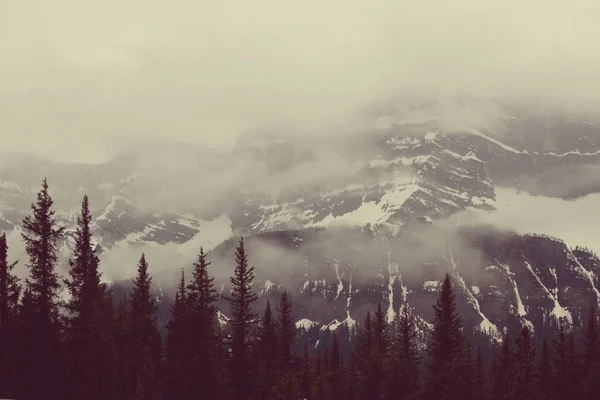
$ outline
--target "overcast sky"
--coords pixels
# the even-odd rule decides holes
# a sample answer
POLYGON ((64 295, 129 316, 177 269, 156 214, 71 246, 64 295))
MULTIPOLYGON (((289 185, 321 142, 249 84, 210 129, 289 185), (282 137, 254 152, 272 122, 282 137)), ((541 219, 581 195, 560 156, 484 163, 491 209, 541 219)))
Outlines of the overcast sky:
POLYGON ((300 1, 234 0, 105 0, 93 2, 77 0, 0 0, 0 150, 26 150, 72 160, 99 161, 124 140, 142 138, 166 138, 228 148, 241 131, 267 125, 285 123, 303 127, 327 127, 353 117, 360 106, 399 93, 439 93, 470 92, 489 95, 549 96, 573 102, 600 101, 600 2, 575 0, 455 0, 306 0, 300 1))

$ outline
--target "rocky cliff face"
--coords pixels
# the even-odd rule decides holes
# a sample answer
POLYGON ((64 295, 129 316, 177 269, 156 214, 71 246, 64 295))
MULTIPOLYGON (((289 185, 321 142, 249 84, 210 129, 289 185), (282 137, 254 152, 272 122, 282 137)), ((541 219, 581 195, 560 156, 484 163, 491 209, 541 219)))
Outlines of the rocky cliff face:
MULTIPOLYGON (((383 240, 370 230, 326 230, 290 231, 257 235, 246 240, 251 263, 256 266, 256 287, 261 296, 256 308, 261 309, 268 298, 275 303, 284 289, 292 295, 298 327, 307 340, 313 345, 330 331, 341 329, 351 337, 358 323, 380 303, 391 322, 405 301, 414 307, 423 335, 427 332, 438 290, 445 273, 449 271, 455 285, 460 313, 466 326, 499 342, 505 330, 515 335, 524 325, 539 331, 554 325, 561 319, 578 325, 584 320, 591 305, 597 305, 600 298, 598 282, 598 257, 590 251, 582 249, 571 250, 560 239, 535 235, 519 235, 484 227, 463 227, 451 232, 429 225, 408 229, 395 236, 383 240)), ((214 263, 213 270, 232 270, 235 241, 231 239, 210 253, 214 263)), ((228 291, 227 282, 221 281, 221 290, 228 291)), ((223 313, 227 316, 227 306, 223 304, 223 313)))

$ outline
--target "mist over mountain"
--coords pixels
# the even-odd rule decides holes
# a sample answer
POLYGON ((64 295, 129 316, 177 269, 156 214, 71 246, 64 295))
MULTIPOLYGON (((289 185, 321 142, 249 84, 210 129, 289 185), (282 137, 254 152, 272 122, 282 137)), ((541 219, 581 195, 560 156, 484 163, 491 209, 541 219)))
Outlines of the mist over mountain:
POLYGON ((600 237, 600 60, 597 43, 600 3, 532 0, 504 2, 408 0, 274 2, 111 0, 91 4, 68 0, 41 2, 23 0, 0 5, 0 398, 28 399, 215 400, 511 399, 560 400, 570 397, 593 400, 600 397, 600 237))
POLYGON ((369 109, 359 127, 330 133, 302 131, 280 126, 244 133, 230 152, 176 142, 141 141, 122 149, 116 156, 102 164, 67 163, 17 154, 0 168, 3 230, 8 232, 13 255, 23 251, 19 236, 20 222, 39 187, 41 170, 49 180, 61 223, 67 225, 67 237, 61 251, 67 257, 79 202, 84 193, 90 197, 95 237, 100 248, 104 280, 117 283, 131 278, 139 253, 145 252, 164 296, 175 290, 176 270, 189 268, 200 246, 209 251, 214 263, 212 271, 224 292, 233 266, 233 236, 248 235, 250 260, 257 268, 257 287, 262 301, 286 288, 299 306, 294 316, 315 326, 352 328, 380 300, 391 318, 408 297, 424 322, 428 320, 436 286, 448 267, 465 286, 462 299, 471 324, 498 339, 504 329, 516 329, 523 324, 540 329, 552 315, 569 316, 570 320, 579 323, 589 305, 598 301, 598 260, 592 251, 573 252, 576 245, 598 250, 595 238, 600 183, 595 172, 600 164, 600 126, 595 118, 556 107, 458 96, 450 101, 399 101, 369 109), (549 268, 535 246, 558 248, 559 260, 549 268), (488 225, 498 230, 495 234, 475 227, 488 225), (548 234, 561 239, 530 236, 526 234, 548 234))

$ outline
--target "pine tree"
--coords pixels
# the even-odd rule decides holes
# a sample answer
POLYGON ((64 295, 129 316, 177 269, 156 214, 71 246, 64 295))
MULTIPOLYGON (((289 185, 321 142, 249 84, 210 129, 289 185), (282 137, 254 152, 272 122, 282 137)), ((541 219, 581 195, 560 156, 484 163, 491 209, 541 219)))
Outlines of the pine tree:
POLYGON ((217 333, 217 338, 214 350, 214 354, 216 355, 214 368, 215 372, 215 386, 218 391, 218 395, 214 396, 215 400, 224 399, 232 399, 233 395, 233 386, 231 382, 229 348, 226 344, 226 334, 223 328, 218 323, 216 331, 217 333))
POLYGON ((116 366, 116 344, 114 340, 114 333, 116 329, 114 318, 115 314, 115 304, 112 291, 104 283, 100 285, 100 300, 95 311, 95 319, 101 322, 97 325, 97 330, 93 338, 92 348, 98 349, 95 359, 97 363, 95 370, 98 375, 94 381, 98 389, 99 397, 103 399, 110 398, 115 398, 117 378, 115 374, 116 366))
POLYGON ((191 384, 204 387, 203 392, 206 397, 217 398, 219 391, 218 379, 220 358, 218 342, 220 338, 216 318, 217 314, 216 301, 220 297, 214 285, 214 279, 209 273, 208 269, 211 264, 201 247, 196 261, 193 265, 192 279, 187 289, 188 293, 189 325, 189 334, 192 338, 187 350, 191 355, 191 363, 188 367, 191 373, 191 384))
POLYGON ((19 280, 17 276, 11 272, 17 264, 18 260, 11 264, 8 263, 8 248, 6 234, 0 235, 0 326, 6 326, 16 316, 20 290, 19 280))
POLYGON ((581 385, 583 381, 582 377, 583 369, 583 363, 582 358, 576 343, 575 333, 573 330, 569 332, 567 339, 567 347, 566 352, 568 363, 568 368, 566 378, 571 380, 571 393, 576 393, 581 389, 581 385))
POLYGON ((60 288, 59 277, 55 269, 58 259, 57 241, 63 236, 64 227, 58 226, 54 216, 55 212, 52 208, 54 203, 48 191, 48 185, 45 178, 42 187, 37 196, 37 202, 31 205, 32 215, 25 217, 23 221, 23 231, 22 236, 29 259, 30 278, 26 282, 30 312, 22 317, 28 319, 29 330, 25 332, 26 352, 23 356, 28 360, 27 371, 29 380, 37 383, 34 385, 26 385, 21 397, 25 399, 58 398, 63 394, 64 384, 64 355, 61 340, 61 327, 58 292, 60 288))
POLYGON ((383 359, 387 356, 391 346, 391 339, 390 335, 389 326, 387 322, 385 314, 382 309, 381 303, 378 303, 373 324, 373 336, 375 349, 379 358, 383 359))
POLYGON ((131 330, 131 310, 129 296, 125 295, 119 301, 115 311, 112 336, 114 344, 114 363, 115 391, 112 397, 116 400, 130 400, 132 396, 134 387, 133 384, 131 360, 132 354, 132 343, 135 339, 131 330))
POLYGON ((596 308, 592 306, 589 314, 584 343, 585 347, 583 373, 583 380, 580 391, 582 399, 596 399, 600 397, 600 341, 598 335, 598 320, 596 312, 596 308))
POLYGON ((295 376, 292 372, 288 372, 272 389, 268 398, 270 400, 296 400, 300 398, 300 393, 299 384, 295 376))
POLYGON ((100 274, 98 270, 99 259, 93 247, 92 240, 92 234, 90 226, 92 219, 89 209, 87 194, 82 200, 81 213, 77 220, 78 227, 75 233, 75 246, 73 255, 69 261, 70 271, 70 279, 64 280, 71 296, 66 305, 69 312, 66 325, 70 382, 71 386, 71 394, 74 399, 84 398, 92 400, 99 398, 105 383, 97 381, 100 374, 98 369, 101 365, 98 360, 106 349, 100 348, 103 343, 99 335, 102 322, 99 314, 103 293, 100 283, 100 274))
POLYGON ((384 379, 385 365, 388 360, 389 353, 391 346, 391 339, 388 324, 380 302, 378 304, 373 323, 373 348, 370 360, 370 370, 372 375, 370 392, 374 399, 381 399, 384 395, 384 379))
POLYGON ((500 352, 494 359, 490 378, 491 384, 491 397, 496 400, 502 400, 507 396, 509 388, 508 387, 508 378, 510 370, 512 367, 512 352, 511 343, 508 334, 505 334, 500 352))
POLYGON ((579 362, 574 340, 573 332, 571 332, 565 321, 561 320, 559 324, 557 337, 554 341, 553 348, 552 364, 554 373, 553 380, 553 397, 562 399, 574 392, 578 385, 579 373, 579 362))
POLYGON ((547 340, 544 340, 542 344, 540 355, 539 366, 539 372, 540 386, 543 399, 547 400, 551 400, 552 390, 552 368, 551 368, 549 351, 547 343, 547 340))
POLYGON ((338 333, 336 331, 333 336, 333 340, 331 350, 328 355, 329 357, 328 369, 326 379, 326 384, 328 392, 328 398, 335 400, 337 399, 341 399, 344 391, 342 386, 343 376, 343 363, 339 345, 338 333))
POLYGON ((188 355, 189 347, 190 343, 188 339, 190 334, 188 325, 189 319, 187 306, 188 304, 184 271, 182 270, 178 287, 175 298, 170 310, 170 317, 167 323, 166 353, 165 384, 164 390, 165 398, 176 400, 182 400, 189 399, 191 395, 191 375, 189 369, 190 363, 188 355))
POLYGON ((347 369, 345 374, 345 378, 347 385, 345 392, 347 400, 354 400, 359 398, 358 388, 358 384, 355 378, 357 375, 357 367, 355 358, 351 357, 349 360, 347 369))
POLYGON ((233 286, 230 296, 226 297, 231 307, 232 315, 230 322, 232 329, 232 340, 231 379, 233 386, 235 400, 245 400, 250 397, 252 388, 252 368, 249 355, 251 330, 256 320, 256 315, 252 310, 252 304, 259 298, 252 290, 254 275, 254 267, 249 266, 243 239, 241 239, 236 249, 236 265, 233 276, 230 280, 233 286))
POLYGON ((158 306, 151 292, 152 279, 148 272, 148 264, 143 253, 138 264, 138 275, 133 281, 133 289, 130 296, 131 313, 130 319, 132 339, 131 346, 131 361, 130 366, 131 370, 132 386, 136 388, 134 393, 140 392, 147 394, 151 392, 159 393, 161 389, 159 379, 161 356, 161 340, 157 325, 156 313, 158 306), (140 385, 152 385, 149 387, 140 387, 140 385))
POLYGON ((477 397, 477 379, 476 374, 477 374, 475 362, 472 351, 472 344, 468 341, 464 341, 461 358, 460 373, 458 376, 460 385, 460 398, 464 400, 475 400, 477 397))
POLYGON ((312 383, 314 379, 313 360, 308 350, 308 345, 304 344, 303 352, 300 357, 300 369, 298 374, 300 394, 300 398, 307 399, 311 398, 311 389, 312 383))
POLYGON ((278 381, 281 375, 278 370, 279 341, 276 332, 275 322, 271 310, 270 302, 268 300, 260 324, 258 336, 258 341, 255 352, 256 376, 254 390, 254 398, 259 399, 267 398, 271 389, 278 381))
POLYGON ((27 398, 32 389, 28 374, 32 360, 35 354, 31 346, 32 334, 34 330, 34 319, 35 311, 31 292, 30 288, 31 286, 27 278, 24 283, 24 288, 22 298, 18 308, 16 319, 16 345, 14 349, 16 354, 15 364, 13 365, 16 378, 13 383, 17 395, 13 398, 27 398))
POLYGON ((157 382, 158 378, 156 369, 154 368, 153 351, 147 344, 142 344, 137 372, 135 387, 133 394, 132 400, 158 400, 162 399, 160 390, 157 382))
POLYGON ((396 318, 396 333, 391 352, 388 380, 388 387, 387 396, 391 399, 415 399, 420 389, 419 366, 416 332, 412 310, 406 302, 396 318))
POLYGON ((581 386, 581 394, 580 398, 588 400, 596 399, 600 398, 600 360, 595 360, 590 366, 589 372, 581 386))
POLYGON ((355 378, 358 386, 358 397, 362 399, 376 399, 380 392, 380 382, 381 376, 376 367, 377 357, 377 347, 378 343, 376 342, 374 322, 372 321, 370 312, 367 312, 365 319, 352 355, 355 360, 356 369, 355 370, 356 374, 355 378))
POLYGON ((17 263, 8 264, 8 248, 6 234, 0 235, 0 396, 9 397, 14 397, 16 389, 15 384, 17 379, 15 367, 17 364, 18 353, 14 350, 17 348, 17 321, 18 303, 20 291, 19 279, 11 272, 17 263))
POLYGON ((444 400, 457 398, 458 392, 458 382, 455 378, 458 374, 460 363, 460 353, 462 346, 461 321, 456 308, 456 300, 449 274, 447 274, 442 284, 438 299, 434 307, 434 316, 433 327, 428 346, 427 381, 426 398, 433 400, 444 400))
POLYGON ((342 367, 342 363, 338 337, 337 332, 333 336, 333 340, 331 349, 331 353, 330 370, 333 372, 338 372, 342 367))
POLYGON ((590 308, 587 325, 585 333, 585 338, 584 343, 585 347, 584 352, 584 358, 585 362, 584 367, 585 371, 585 375, 587 375, 590 369, 590 367, 599 357, 598 353, 600 345, 598 335, 598 322, 596 312, 596 308, 592 305, 590 308))
POLYGON ((508 392, 506 398, 508 400, 519 400, 523 399, 536 400, 543 398, 539 386, 539 373, 535 359, 535 348, 532 344, 530 330, 524 326, 520 333, 515 340, 515 346, 512 355, 513 360, 508 377, 508 392))
POLYGON ((314 374, 315 378, 313 385, 312 392, 312 398, 319 400, 325 398, 325 371, 323 367, 323 362, 322 355, 319 351, 315 358, 315 366, 314 370, 315 370, 314 374))
POLYGON ((474 398, 478 400, 484 400, 487 398, 486 385, 487 384, 486 379, 485 367, 483 361, 483 354, 482 347, 478 345, 477 352, 475 369, 476 367, 475 376, 475 394, 474 398))
POLYGON ((295 340, 296 330, 292 315, 292 305, 289 299, 286 291, 284 291, 281 297, 280 304, 278 308, 278 317, 277 324, 282 370, 284 375, 289 369, 292 356, 291 348, 295 340))

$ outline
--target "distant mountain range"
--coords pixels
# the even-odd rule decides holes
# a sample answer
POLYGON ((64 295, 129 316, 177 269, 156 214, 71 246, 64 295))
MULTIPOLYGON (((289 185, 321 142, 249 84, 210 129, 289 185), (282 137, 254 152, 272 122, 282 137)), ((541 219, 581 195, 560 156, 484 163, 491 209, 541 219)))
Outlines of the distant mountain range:
POLYGON ((381 301, 391 319, 405 300, 414 305, 426 331, 437 289, 445 271, 450 271, 458 287, 461 309, 466 324, 498 340, 503 330, 526 325, 538 328, 561 316, 577 324, 588 307, 600 301, 600 261, 591 250, 569 248, 561 240, 546 236, 524 235, 473 224, 468 215, 482 215, 512 204, 498 204, 499 193, 521 193, 571 201, 600 191, 600 123, 588 117, 526 105, 470 99, 456 99, 451 102, 396 103, 374 111, 365 126, 351 132, 326 135, 297 135, 281 130, 257 131, 242 136, 230 154, 185 144, 141 142, 101 165, 59 163, 26 155, 14 155, 0 165, 0 231, 8 231, 17 255, 19 222, 26 215, 44 176, 48 178, 60 222, 69 228, 61 251, 67 256, 82 194, 88 193, 95 218, 94 227, 107 279, 117 282, 133 273, 133 254, 148 250, 165 256, 153 260, 162 292, 167 298, 179 268, 189 267, 200 246, 212 251, 213 270, 224 291, 233 261, 233 236, 248 235, 251 262, 257 266, 257 288, 263 300, 285 289, 293 293, 298 325, 313 345, 331 330, 347 329, 350 333, 366 312, 381 301))

